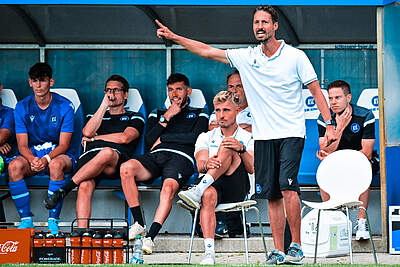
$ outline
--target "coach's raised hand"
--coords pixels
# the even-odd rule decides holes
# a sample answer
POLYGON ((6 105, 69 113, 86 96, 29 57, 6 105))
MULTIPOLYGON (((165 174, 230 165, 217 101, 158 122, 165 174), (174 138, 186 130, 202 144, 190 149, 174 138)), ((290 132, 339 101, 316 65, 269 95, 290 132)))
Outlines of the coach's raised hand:
POLYGON ((173 41, 177 39, 177 35, 171 31, 168 27, 164 26, 162 23, 157 20, 155 20, 155 21, 160 28, 157 31, 157 37, 161 38, 163 37, 165 38, 173 41))

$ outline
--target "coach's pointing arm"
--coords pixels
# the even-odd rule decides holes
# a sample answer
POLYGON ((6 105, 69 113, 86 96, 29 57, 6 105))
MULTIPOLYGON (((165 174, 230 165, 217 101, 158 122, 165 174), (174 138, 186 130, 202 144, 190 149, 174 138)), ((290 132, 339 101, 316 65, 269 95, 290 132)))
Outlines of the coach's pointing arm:
POLYGON ((157 20, 156 21, 160 28, 157 31, 157 35, 160 39, 163 37, 172 41, 182 46, 191 52, 201 57, 221 62, 226 64, 230 64, 227 58, 224 50, 212 47, 204 43, 183 37, 178 35, 174 33, 167 27, 162 24, 157 20))

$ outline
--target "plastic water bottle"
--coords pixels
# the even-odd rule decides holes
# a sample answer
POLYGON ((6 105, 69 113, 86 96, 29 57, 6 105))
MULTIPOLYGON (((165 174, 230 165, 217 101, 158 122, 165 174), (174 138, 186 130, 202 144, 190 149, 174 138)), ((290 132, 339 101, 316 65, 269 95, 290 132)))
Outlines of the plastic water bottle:
POLYGON ((130 263, 137 264, 143 264, 143 252, 142 248, 143 244, 140 235, 138 235, 135 240, 134 243, 134 249, 131 261, 130 263))

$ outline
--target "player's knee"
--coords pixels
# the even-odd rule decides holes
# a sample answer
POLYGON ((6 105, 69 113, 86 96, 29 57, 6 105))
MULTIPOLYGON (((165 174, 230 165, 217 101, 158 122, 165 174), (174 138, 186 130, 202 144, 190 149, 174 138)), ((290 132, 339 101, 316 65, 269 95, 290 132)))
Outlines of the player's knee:
POLYGON ((112 148, 108 147, 106 147, 102 149, 99 154, 106 159, 111 159, 115 156, 116 156, 117 151, 116 153, 112 148))
POLYGON ((12 182, 14 182, 18 180, 15 176, 20 173, 21 173, 25 165, 25 163, 21 160, 18 158, 17 158, 10 162, 10 163, 8 167, 9 179, 12 182))
POLYGON ((217 194, 215 190, 212 189, 214 188, 206 188, 208 189, 204 191, 202 198, 202 205, 205 206, 214 206, 215 208, 217 201, 217 194))
POLYGON ((162 190, 161 190, 163 195, 166 195, 172 197, 174 196, 175 192, 174 186, 171 184, 166 184, 162 186, 162 190))
POLYGON ((95 188, 95 186, 94 182, 90 181, 84 181, 79 184, 79 187, 78 194, 82 194, 87 196, 87 195, 91 196, 95 188))
POLYGON ((234 150, 220 146, 218 150, 218 155, 219 157, 224 156, 233 156, 236 152, 234 150))
POLYGON ((132 177, 135 171, 136 168, 137 170, 137 161, 135 160, 129 160, 121 165, 120 170, 121 179, 128 179, 132 177))
POLYGON ((51 171, 56 171, 63 170, 65 166, 64 162, 61 159, 55 158, 53 159, 52 159, 48 166, 50 171, 53 172, 51 171))

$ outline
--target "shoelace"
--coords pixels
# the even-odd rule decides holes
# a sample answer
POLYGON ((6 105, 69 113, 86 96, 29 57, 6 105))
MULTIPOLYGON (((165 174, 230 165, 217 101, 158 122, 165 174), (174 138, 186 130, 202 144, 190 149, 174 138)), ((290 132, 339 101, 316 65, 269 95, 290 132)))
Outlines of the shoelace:
POLYGON ((355 230, 364 231, 368 231, 368 226, 366 222, 360 223, 359 221, 354 227, 355 230))

